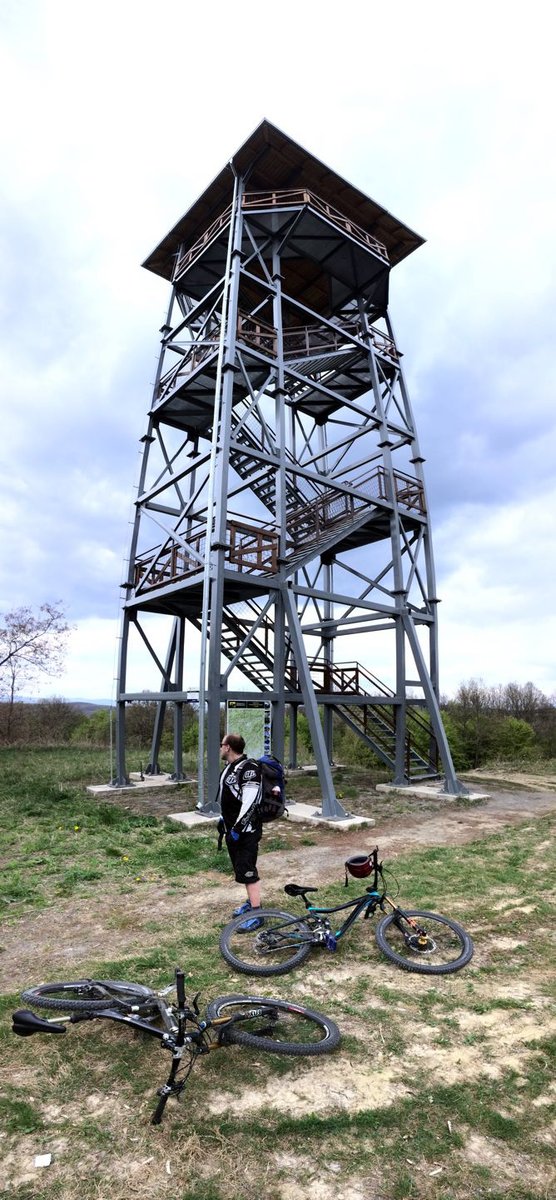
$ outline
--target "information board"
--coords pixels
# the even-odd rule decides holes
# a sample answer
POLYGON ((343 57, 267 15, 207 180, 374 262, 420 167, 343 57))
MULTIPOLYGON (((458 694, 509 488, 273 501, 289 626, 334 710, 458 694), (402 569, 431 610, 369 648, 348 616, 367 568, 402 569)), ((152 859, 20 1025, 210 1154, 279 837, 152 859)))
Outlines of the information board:
POLYGON ((245 701, 229 700, 227 704, 226 732, 241 734, 245 740, 247 756, 257 758, 262 754, 271 752, 271 702, 259 701, 245 701))

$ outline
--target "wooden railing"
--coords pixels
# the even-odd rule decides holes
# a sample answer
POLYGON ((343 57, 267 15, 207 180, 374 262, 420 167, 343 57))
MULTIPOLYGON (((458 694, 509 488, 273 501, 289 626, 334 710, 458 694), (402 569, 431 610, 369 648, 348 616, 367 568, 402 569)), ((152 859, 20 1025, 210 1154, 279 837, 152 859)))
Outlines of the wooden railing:
POLYGON ((231 203, 207 228, 192 246, 180 256, 177 256, 174 274, 174 281, 178 280, 182 274, 191 264, 210 244, 216 240, 223 229, 228 226, 231 218, 232 208, 231 203))
POLYGON ((287 190, 272 190, 253 193, 245 193, 243 199, 243 208, 248 209, 259 209, 263 208, 307 205, 324 215, 336 225, 361 242, 374 253, 388 262, 387 250, 385 245, 330 204, 314 193, 307 189, 291 189, 287 190))
POLYGON ((275 327, 263 321, 258 317, 251 316, 239 310, 237 322, 237 336, 238 340, 247 344, 264 353, 275 357, 278 351, 277 338, 277 331, 275 327))
POLYGON ((227 524, 229 544, 226 554, 229 563, 239 571, 246 571, 265 574, 274 574, 277 569, 279 542, 278 535, 275 530, 259 526, 234 521, 227 524))
MULTIPOLYGON (((243 193, 242 206, 245 211, 301 206, 307 206, 324 216, 340 229, 369 249, 386 263, 389 261, 386 246, 371 234, 320 197, 306 189, 288 189, 243 193)), ((233 207, 230 203, 207 228, 196 242, 176 259, 174 282, 178 279, 191 265, 219 236, 222 231, 229 225, 233 207)))
MULTIPOLYGON (((336 326, 305 326, 285 328, 283 336, 285 360, 299 359, 340 350, 356 349, 346 344, 346 338, 353 337, 363 341, 365 337, 357 317, 349 320, 344 320, 336 326)), ((397 363, 401 357, 392 338, 370 326, 369 332, 374 348, 378 354, 397 363)))
MULTIPOLYGON (((172 584, 203 570, 206 547, 206 530, 202 528, 191 533, 187 540, 187 546, 172 541, 151 549, 136 560, 134 571, 134 587, 136 591, 143 591, 172 584)), ((275 574, 277 569, 279 542, 278 535, 274 529, 233 519, 226 522, 227 539, 225 549, 225 557, 229 566, 237 571, 258 574, 275 574)))
POLYGON ((331 694, 379 695, 393 699, 395 693, 358 662, 344 663, 334 663, 318 662, 311 665, 311 676, 316 686, 316 691, 331 694))
MULTIPOLYGON (((285 327, 283 331, 283 346, 285 360, 309 358, 316 355, 334 352, 339 350, 346 351, 357 349, 346 344, 346 338, 355 337, 363 341, 365 336, 357 318, 343 321, 336 326, 327 325, 295 326, 285 327)), ((276 357, 278 349, 276 327, 259 319, 240 311, 238 315, 237 330, 237 339, 251 345, 265 353, 276 357)), ((369 333, 377 354, 397 362, 401 357, 392 338, 382 332, 370 327, 369 333)))
MULTIPOLYGON (((286 362, 342 351, 348 352, 357 349, 346 344, 346 338, 355 337, 363 340, 362 330, 357 319, 344 321, 336 326, 306 326, 286 327, 283 332, 284 357, 286 362)), ((188 376, 205 360, 216 353, 220 336, 220 321, 215 317, 212 322, 210 336, 198 341, 184 341, 181 345, 176 343, 175 352, 181 356, 161 378, 157 395, 157 402, 172 394, 182 377, 188 376)), ((276 329, 273 325, 240 310, 237 321, 237 342, 248 345, 268 356, 275 358, 278 350, 276 329)), ((369 333, 378 357, 388 358, 391 362, 398 363, 401 357, 392 338, 370 326, 369 333)))
POLYGON ((200 556, 200 560, 184 546, 174 542, 153 548, 136 561, 134 571, 134 587, 136 591, 145 591, 175 583, 194 573, 203 570, 203 558, 207 535, 203 532, 189 538, 189 544, 200 556))
MULTIPOLYGON (((369 498, 389 501, 388 475, 380 466, 366 480, 357 482, 357 488, 365 496, 356 496, 343 492, 329 493, 288 513, 288 553, 303 546, 311 547, 323 536, 339 525, 349 523, 368 503, 369 498)), ((206 551, 206 530, 204 526, 191 530, 185 546, 172 540, 153 548, 135 561, 134 588, 143 591, 174 583, 202 570, 206 551)), ((279 537, 275 527, 231 518, 226 523, 225 559, 231 568, 240 572, 268 575, 276 573, 278 567, 279 537)), ((416 480, 395 471, 393 475, 397 500, 407 508, 425 512, 422 484, 416 480)))
MULTIPOLYGON (((387 472, 381 467, 377 467, 365 480, 360 480, 350 485, 365 495, 361 497, 339 492, 335 493, 330 492, 314 501, 298 508, 288 515, 288 534, 294 546, 310 542, 340 523, 346 523, 368 504, 369 498, 387 502, 391 500, 387 472)), ((425 501, 423 487, 419 480, 403 475, 398 472, 392 472, 397 502, 407 508, 414 509, 421 513, 425 513, 425 501)))

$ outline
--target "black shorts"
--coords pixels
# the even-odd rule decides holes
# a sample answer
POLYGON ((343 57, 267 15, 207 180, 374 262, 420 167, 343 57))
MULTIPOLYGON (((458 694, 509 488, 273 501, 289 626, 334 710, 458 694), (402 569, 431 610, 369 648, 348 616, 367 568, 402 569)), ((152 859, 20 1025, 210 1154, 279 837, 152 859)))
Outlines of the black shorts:
POLYGON ((226 839, 226 844, 235 874, 236 882, 244 884, 256 883, 260 878, 257 869, 257 860, 260 832, 253 832, 241 834, 239 840, 235 841, 228 835, 226 839))

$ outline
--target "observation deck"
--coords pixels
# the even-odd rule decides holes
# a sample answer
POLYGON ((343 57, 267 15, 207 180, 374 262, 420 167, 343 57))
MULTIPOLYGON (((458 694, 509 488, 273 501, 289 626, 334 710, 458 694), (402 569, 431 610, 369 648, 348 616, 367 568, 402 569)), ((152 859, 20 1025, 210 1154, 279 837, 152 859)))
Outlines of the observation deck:
MULTIPOLYGON (((352 315, 316 324, 293 324, 284 328, 282 337, 284 361, 288 371, 284 386, 285 401, 287 405, 322 422, 345 403, 354 401, 370 389, 368 351, 359 319, 352 315)), ((212 430, 215 391, 221 324, 217 316, 212 316, 210 332, 198 338, 186 337, 185 321, 182 330, 174 328, 166 348, 176 356, 174 362, 161 378, 154 401, 152 412, 174 427, 209 437, 212 430)), ((250 379, 255 388, 263 383, 278 354, 278 333, 272 324, 239 310, 235 345, 249 360, 250 379)), ((391 336, 371 327, 369 332, 384 378, 390 378, 400 365, 401 356, 391 336)), ((242 401, 246 389, 239 374, 234 381, 234 404, 242 401)), ((292 316, 298 315, 293 305, 292 316)))
POLYGON ((142 266, 185 289, 189 295, 201 297, 223 275, 235 175, 246 174, 249 183, 242 200, 245 213, 275 237, 294 219, 296 226, 290 252, 286 254, 284 290, 290 297, 325 315, 338 310, 353 295, 361 291, 365 270, 369 273, 368 283, 385 273, 424 243, 422 238, 386 210, 265 120, 259 125, 204 192, 150 254, 142 266), (331 289, 330 279, 337 281, 331 289))

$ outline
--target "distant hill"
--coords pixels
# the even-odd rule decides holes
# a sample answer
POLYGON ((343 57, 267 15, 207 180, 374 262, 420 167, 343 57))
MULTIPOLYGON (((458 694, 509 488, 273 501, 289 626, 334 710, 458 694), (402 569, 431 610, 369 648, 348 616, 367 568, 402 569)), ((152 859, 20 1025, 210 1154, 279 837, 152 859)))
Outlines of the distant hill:
POLYGON ((96 710, 109 708, 113 706, 113 702, 109 700, 103 701, 104 700, 90 701, 68 700, 67 703, 71 704, 72 707, 84 713, 84 715, 89 716, 96 710))
POLYGON ((98 709, 106 709, 114 706, 114 701, 100 699, 95 701, 87 700, 76 700, 58 696, 46 697, 27 697, 23 696, 18 698, 17 703, 28 704, 37 704, 43 701, 56 700, 60 700, 70 705, 87 716, 89 716, 98 709))

